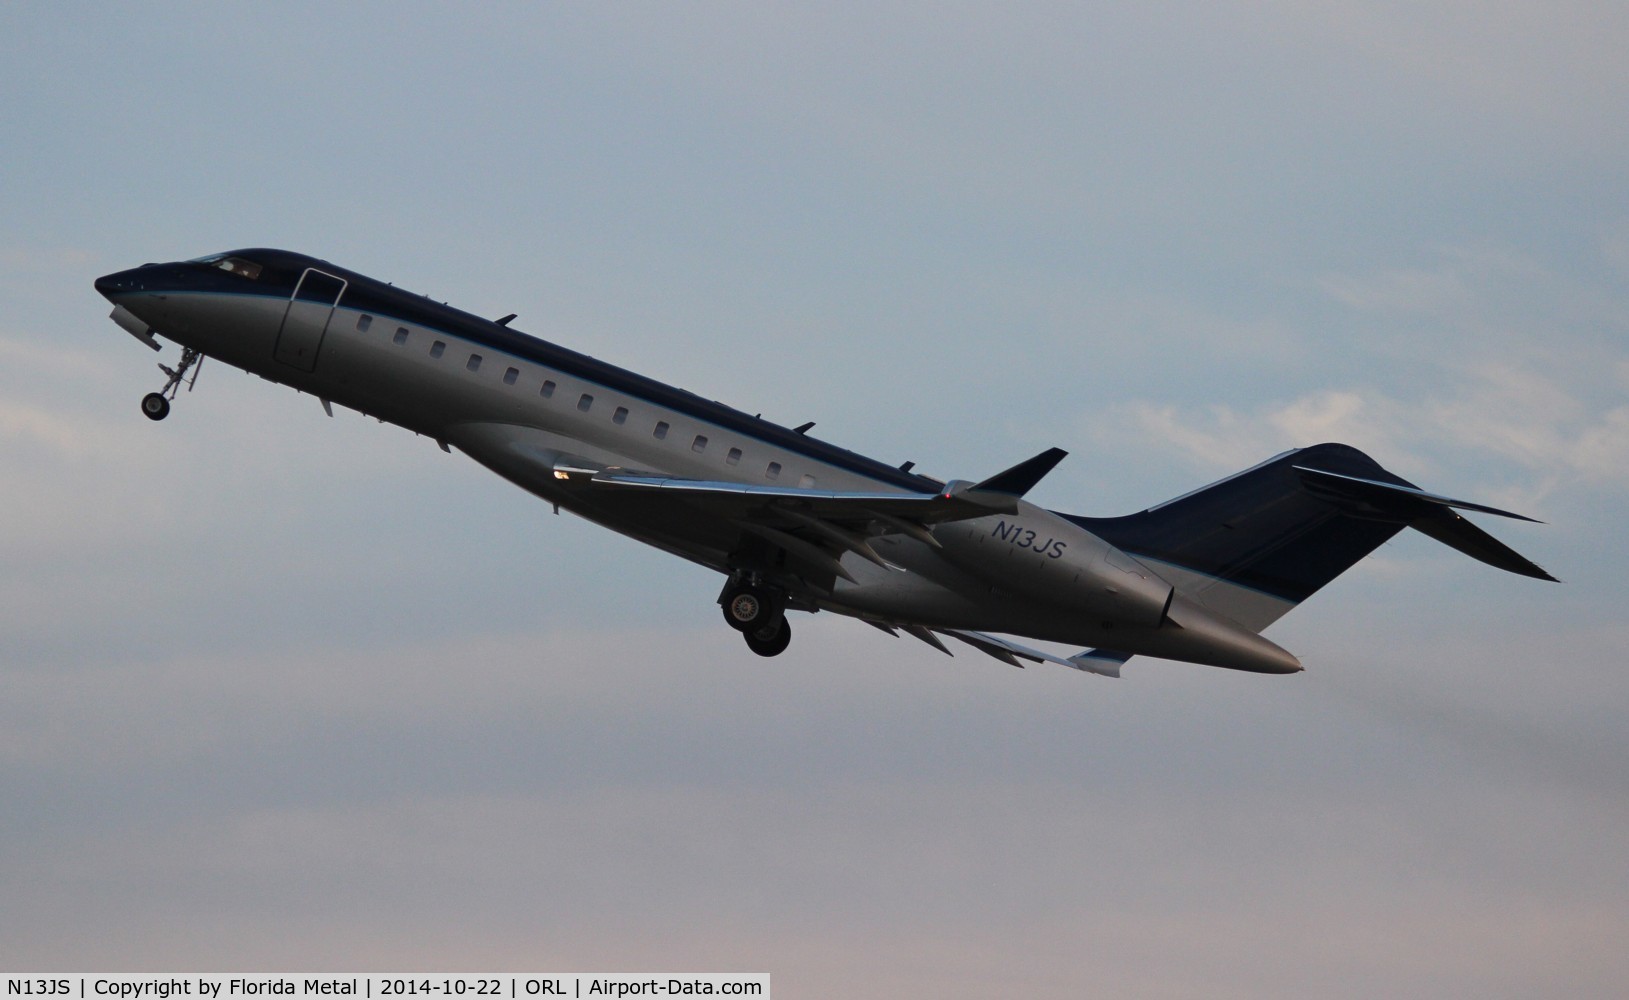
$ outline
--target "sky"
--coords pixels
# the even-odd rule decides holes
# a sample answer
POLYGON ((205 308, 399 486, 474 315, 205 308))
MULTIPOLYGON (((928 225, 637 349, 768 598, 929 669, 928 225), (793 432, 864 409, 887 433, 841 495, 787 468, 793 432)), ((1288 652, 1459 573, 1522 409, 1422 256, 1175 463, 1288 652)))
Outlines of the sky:
POLYGON ((0 970, 11 971, 769 971, 778 997, 1512 997, 1622 994, 1629 986, 1629 689, 1623 569, 1629 550, 1629 13, 1593 3, 750 4, 45 4, 0 9, 0 970), (1072 453, 1031 498, 1074 514, 1128 514, 1293 447, 1344 440, 1428 489, 1530 514, 1544 525, 1472 517, 1565 582, 1519 579, 1407 532, 1267 631, 1308 667, 1277 678, 1137 658, 1119 681, 938 651, 828 615, 796 617, 790 651, 760 660, 717 617, 715 576, 549 508, 434 443, 212 362, 162 425, 141 418, 138 399, 163 384, 152 354, 107 320, 97 274, 250 245, 305 251, 647 374, 928 475, 979 479, 1052 445, 1072 453))

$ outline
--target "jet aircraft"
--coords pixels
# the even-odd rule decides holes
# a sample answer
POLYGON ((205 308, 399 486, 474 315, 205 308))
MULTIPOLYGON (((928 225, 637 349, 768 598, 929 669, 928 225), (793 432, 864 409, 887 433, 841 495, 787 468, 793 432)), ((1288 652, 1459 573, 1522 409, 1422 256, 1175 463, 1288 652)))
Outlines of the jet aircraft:
POLYGON ((1330 443, 1290 451, 1204 488, 1125 517, 1089 517, 1047 510, 1023 498, 1066 454, 1056 447, 982 479, 944 481, 842 449, 809 435, 812 422, 789 428, 512 329, 513 316, 485 319, 308 255, 273 249, 247 249, 121 271, 95 280, 118 325, 157 352, 160 335, 182 349, 162 388, 141 400, 143 414, 161 421, 183 385, 190 390, 206 356, 317 397, 330 414, 335 403, 417 432, 465 455, 547 502, 722 574, 722 616, 758 655, 775 656, 790 644, 789 612, 833 612, 949 651, 948 638, 1010 663, 1050 662, 1113 677, 1133 654, 1270 674, 1300 671, 1298 658, 1260 634, 1266 627, 1407 526, 1486 563, 1530 578, 1555 579, 1463 517, 1459 510, 1530 520, 1513 513, 1426 492, 1350 446, 1330 443), (1068 657, 1032 647, 1019 638, 1083 647, 1068 657))

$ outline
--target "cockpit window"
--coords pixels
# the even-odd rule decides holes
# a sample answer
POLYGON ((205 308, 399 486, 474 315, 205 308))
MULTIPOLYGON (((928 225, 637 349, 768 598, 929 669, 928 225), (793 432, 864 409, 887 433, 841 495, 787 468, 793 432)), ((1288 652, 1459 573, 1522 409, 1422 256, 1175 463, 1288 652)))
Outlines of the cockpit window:
POLYGON ((227 257, 215 263, 215 267, 252 280, 259 278, 262 269, 260 264, 238 257, 227 257))
POLYGON ((246 259, 226 254, 218 254, 193 260, 191 263, 207 265, 252 280, 258 279, 262 270, 262 265, 246 259))

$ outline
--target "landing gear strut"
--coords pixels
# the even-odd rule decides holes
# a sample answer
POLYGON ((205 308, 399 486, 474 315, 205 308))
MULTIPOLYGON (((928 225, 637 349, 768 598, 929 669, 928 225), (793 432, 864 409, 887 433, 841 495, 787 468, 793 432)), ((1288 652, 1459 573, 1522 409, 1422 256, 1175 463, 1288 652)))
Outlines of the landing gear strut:
POLYGON ((749 648, 760 656, 774 656, 784 651, 790 643, 790 629, 783 612, 785 597, 774 589, 743 579, 733 579, 726 586, 719 600, 726 622, 733 628, 741 632, 749 648))
POLYGON ((164 419, 170 413, 170 401, 174 399, 184 381, 189 392, 195 383, 204 356, 200 352, 184 346, 179 366, 173 369, 160 363, 159 367, 168 378, 163 390, 145 395, 141 403, 142 412, 148 419, 156 421, 164 419))

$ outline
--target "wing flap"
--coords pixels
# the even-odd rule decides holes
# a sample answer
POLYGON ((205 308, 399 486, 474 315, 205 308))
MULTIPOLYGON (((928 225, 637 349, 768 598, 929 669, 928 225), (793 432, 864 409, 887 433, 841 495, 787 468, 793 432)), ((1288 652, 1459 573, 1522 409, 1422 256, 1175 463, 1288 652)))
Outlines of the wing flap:
MULTIPOLYGON (((1016 509, 1015 502, 993 505, 953 493, 920 493, 869 491, 837 491, 661 476, 631 472, 612 467, 599 470, 588 481, 594 487, 667 494, 718 508, 720 513, 739 515, 753 509, 792 507, 814 517, 830 520, 872 520, 905 519, 925 524, 973 518, 1016 509)), ((566 475, 578 475, 580 470, 566 469, 566 475)))
POLYGON ((1013 667, 1024 668, 1023 661, 1035 663, 1050 662, 1085 672, 1114 677, 1119 677, 1118 667, 1130 655, 1098 650, 1092 650, 1070 658, 1063 658, 1004 637, 972 630, 947 628, 932 628, 899 622, 864 619, 870 625, 891 634, 904 631, 948 655, 954 655, 937 636, 948 636, 1013 667))

